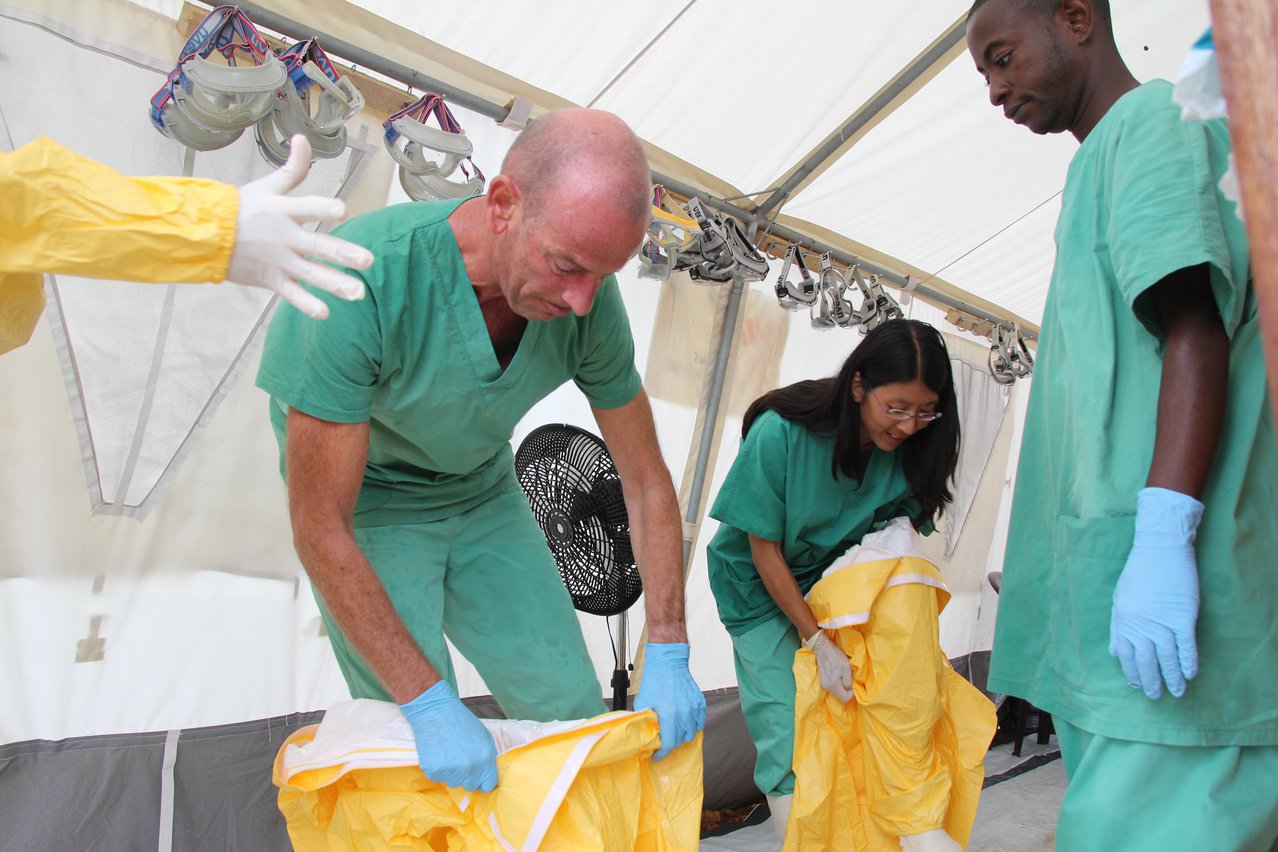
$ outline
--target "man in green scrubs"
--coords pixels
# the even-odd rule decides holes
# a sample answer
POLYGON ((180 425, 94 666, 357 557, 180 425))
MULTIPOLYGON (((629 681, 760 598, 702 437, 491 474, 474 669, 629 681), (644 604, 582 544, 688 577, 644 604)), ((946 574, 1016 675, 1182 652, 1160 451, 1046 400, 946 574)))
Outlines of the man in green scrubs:
POLYGON ((314 586, 333 646, 353 696, 398 701, 415 733, 422 770, 434 781, 485 791, 497 784, 494 740, 457 698, 445 636, 474 664, 509 717, 542 720, 582 718, 604 711, 600 689, 566 589, 514 475, 510 438, 515 425, 536 402, 570 379, 585 393, 621 477, 645 590, 649 644, 637 708, 655 708, 662 731, 658 759, 702 728, 706 704, 690 675, 684 617, 681 530, 675 493, 656 441, 650 408, 634 365, 633 343, 614 273, 628 261, 650 219, 650 174, 642 146, 622 121, 598 110, 565 110, 536 120, 515 142, 484 197, 397 205, 357 218, 338 229, 345 239, 371 249, 377 262, 361 274, 369 297, 356 303, 331 301, 329 322, 299 322, 296 312, 279 312, 271 322, 257 382, 272 398, 271 415, 286 472, 295 545, 314 586))
POLYGON ((1070 783, 1062 805, 1057 840, 1060 850, 1272 849, 1278 840, 1278 595, 1273 562, 1278 551, 1278 466, 1244 231, 1233 206, 1217 188, 1230 148, 1224 122, 1182 122, 1168 82, 1137 83, 1114 47, 1108 4, 1102 0, 977 0, 968 19, 967 44, 996 107, 1037 134, 1069 131, 1082 143, 1069 168, 1056 235, 1057 257, 1045 311, 1006 554, 989 688, 1025 698, 1053 714, 1070 783))

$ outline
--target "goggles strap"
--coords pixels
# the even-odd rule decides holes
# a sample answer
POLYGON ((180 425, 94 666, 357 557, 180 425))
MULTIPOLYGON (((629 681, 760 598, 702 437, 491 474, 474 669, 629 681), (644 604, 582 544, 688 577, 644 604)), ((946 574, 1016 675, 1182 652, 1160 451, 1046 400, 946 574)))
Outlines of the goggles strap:
POLYGON ((335 83, 342 78, 315 37, 294 44, 278 55, 284 63, 288 74, 298 93, 302 94, 318 83, 305 72, 305 64, 310 61, 330 80, 335 83))
POLYGON ((233 5, 220 5, 210 12, 188 37, 179 55, 179 60, 151 101, 151 121, 164 132, 163 111, 173 97, 174 85, 186 84, 181 63, 195 55, 205 58, 215 50, 220 51, 230 64, 234 65, 237 51, 244 52, 258 65, 268 55, 273 55, 269 46, 248 17, 233 5))

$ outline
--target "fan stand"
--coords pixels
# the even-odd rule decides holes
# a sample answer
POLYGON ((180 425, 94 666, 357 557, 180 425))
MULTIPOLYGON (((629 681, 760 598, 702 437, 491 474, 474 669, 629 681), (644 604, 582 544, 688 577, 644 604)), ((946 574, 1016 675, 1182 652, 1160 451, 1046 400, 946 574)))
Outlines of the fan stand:
POLYGON ((612 711, 624 711, 628 709, 628 695, 630 684, 629 667, 627 659, 628 652, 627 633, 627 612, 623 611, 619 614, 618 647, 616 655, 617 667, 614 671, 611 682, 613 688, 612 711))

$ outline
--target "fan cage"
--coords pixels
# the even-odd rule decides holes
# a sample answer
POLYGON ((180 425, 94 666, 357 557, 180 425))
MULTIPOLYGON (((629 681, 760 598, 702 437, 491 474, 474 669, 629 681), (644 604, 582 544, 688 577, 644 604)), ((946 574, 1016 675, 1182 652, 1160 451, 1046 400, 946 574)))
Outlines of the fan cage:
POLYGON ((631 546, 629 525, 620 478, 604 443, 591 433, 569 424, 548 424, 533 431, 524 439, 515 455, 515 472, 534 516, 544 534, 575 607, 582 612, 606 616, 619 614, 634 604, 643 589, 631 546))

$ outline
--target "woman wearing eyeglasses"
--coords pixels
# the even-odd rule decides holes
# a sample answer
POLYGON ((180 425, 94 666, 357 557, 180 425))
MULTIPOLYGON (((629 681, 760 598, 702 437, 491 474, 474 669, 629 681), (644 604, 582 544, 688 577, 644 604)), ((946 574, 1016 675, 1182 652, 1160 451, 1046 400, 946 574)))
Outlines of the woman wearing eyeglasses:
POLYGON ((794 784, 792 765, 796 684, 791 666, 802 643, 815 652, 822 685, 844 702, 852 697, 851 669, 847 658, 820 628, 804 596, 832 562, 879 525, 906 515, 916 528, 929 532, 936 515, 952 497, 948 484, 955 470, 960 439, 953 380, 947 349, 937 329, 916 320, 893 320, 871 330, 834 377, 802 381, 767 393, 750 405, 743 420, 743 443, 709 514, 722 524, 707 549, 710 582, 720 617, 732 639, 742 709, 757 751, 754 781, 768 798, 779 833, 783 832, 794 784))

